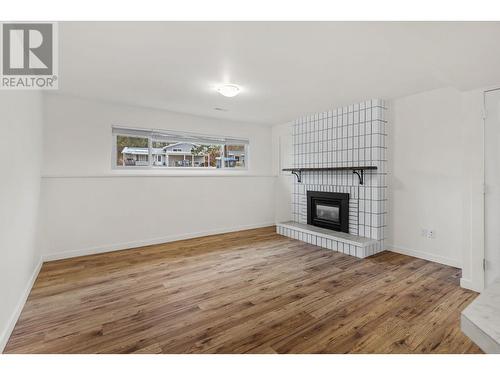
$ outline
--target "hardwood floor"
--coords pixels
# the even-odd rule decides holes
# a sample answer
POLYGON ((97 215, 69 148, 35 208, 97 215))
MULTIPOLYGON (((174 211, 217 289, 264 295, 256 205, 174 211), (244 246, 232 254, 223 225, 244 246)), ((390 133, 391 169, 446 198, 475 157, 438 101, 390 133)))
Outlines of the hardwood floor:
POLYGON ((475 298, 476 293, 459 288, 459 269, 389 252, 385 252, 362 260, 277 235, 274 227, 270 227, 103 254, 45 263, 42 269, 6 348, 5 353, 480 353, 480 349, 460 332, 459 313, 475 298))

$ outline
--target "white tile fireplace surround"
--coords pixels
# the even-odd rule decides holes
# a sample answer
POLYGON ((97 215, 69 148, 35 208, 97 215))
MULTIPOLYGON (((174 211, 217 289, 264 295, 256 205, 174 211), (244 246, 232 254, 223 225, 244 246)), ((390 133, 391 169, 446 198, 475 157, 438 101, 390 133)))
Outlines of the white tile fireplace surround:
POLYGON ((301 172, 301 182, 294 178, 292 200, 292 209, 293 221, 277 224, 277 230, 279 234, 362 258, 372 255, 383 250, 386 233, 386 199, 387 195, 386 174, 386 103, 378 98, 341 108, 300 118, 293 122, 293 168, 318 168, 376 166, 376 170, 364 170, 364 182, 361 186, 358 176, 351 170, 305 171, 301 172), (349 234, 307 225, 307 191, 349 193, 349 234))

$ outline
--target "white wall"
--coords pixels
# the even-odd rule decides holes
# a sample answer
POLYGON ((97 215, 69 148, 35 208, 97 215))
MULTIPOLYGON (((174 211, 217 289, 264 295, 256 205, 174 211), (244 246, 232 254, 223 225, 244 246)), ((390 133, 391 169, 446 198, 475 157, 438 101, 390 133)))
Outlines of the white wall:
POLYGON ((481 192, 482 176, 482 122, 481 91, 461 92, 451 88, 431 91, 393 100, 392 105, 392 117, 389 128, 389 170, 390 174, 389 225, 389 248, 407 254, 463 268, 463 285, 476 290, 483 288, 476 257, 482 258, 482 196, 481 192), (435 233, 435 238, 429 239, 422 235, 422 229, 432 229, 435 233))
POLYGON ((1 353, 18 317, 40 265, 40 256, 37 238, 37 227, 39 207, 40 181, 40 171, 42 160, 42 115, 41 96, 39 92, 16 91, 0 90, 0 122, 1 126, 0 147, 0 309, 0 353, 1 353))
POLYGON ((395 249, 425 258, 456 266, 461 266, 462 245, 464 241, 464 203, 466 196, 464 180, 466 172, 462 164, 465 147, 465 140, 462 135, 463 123, 461 119, 461 93, 452 89, 442 89, 393 100, 392 117, 389 139, 390 145, 391 197, 389 207, 390 216, 389 227, 389 241, 395 249), (430 229, 435 231, 435 239, 422 236, 421 229, 430 229))
POLYGON ((51 94, 45 96, 46 130, 44 134, 44 165, 42 182, 44 222, 44 254, 47 259, 125 248, 208 234, 274 224, 274 187, 275 179, 272 175, 271 127, 178 114, 157 110, 51 94), (111 125, 177 130, 246 138, 250 140, 249 171, 178 171, 152 170, 123 171, 111 170, 111 125))

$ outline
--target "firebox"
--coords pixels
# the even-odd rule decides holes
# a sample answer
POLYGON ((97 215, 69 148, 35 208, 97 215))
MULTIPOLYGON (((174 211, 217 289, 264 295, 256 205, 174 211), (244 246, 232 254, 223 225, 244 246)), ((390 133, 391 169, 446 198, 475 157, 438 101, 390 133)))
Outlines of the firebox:
POLYGON ((311 225, 343 232, 348 233, 349 223, 349 193, 320 192, 314 191, 307 191, 307 223, 311 225))

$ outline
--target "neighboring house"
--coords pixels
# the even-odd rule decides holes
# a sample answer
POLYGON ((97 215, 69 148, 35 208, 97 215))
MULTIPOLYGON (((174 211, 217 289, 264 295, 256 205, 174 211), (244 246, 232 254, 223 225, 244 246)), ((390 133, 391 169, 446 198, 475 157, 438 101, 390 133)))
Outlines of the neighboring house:
MULTIPOLYGON (((192 149, 199 146, 197 144, 186 142, 179 142, 160 148, 152 148, 152 165, 157 166, 180 167, 202 167, 210 165, 210 154, 194 155, 193 156, 192 149)), ((122 150, 123 158, 123 166, 148 166, 148 155, 149 153, 148 148, 132 147, 126 147, 122 150)))
MULTIPOLYGON (((241 150, 240 148, 239 150, 240 146, 235 146, 239 148, 237 149, 227 149, 226 152, 227 155, 224 157, 225 165, 226 168, 231 167, 229 168, 238 167, 244 167, 245 165, 245 151, 244 146, 241 146, 241 150)), ((217 168, 221 168, 221 157, 217 157, 217 168)))
POLYGON ((166 159, 163 165, 166 165, 170 167, 203 167, 210 164, 209 160, 205 161, 206 155, 209 159, 209 155, 201 154, 203 155, 193 155, 192 149, 199 146, 199 145, 193 143, 183 142, 179 142, 174 144, 166 146, 163 149, 165 153, 166 159))
POLYGON ((122 150, 123 158, 123 166, 147 166, 149 165, 148 161, 148 157, 149 153, 148 148, 134 147, 126 147, 122 150))
POLYGON ((244 146, 235 146, 239 149, 231 148, 227 148, 226 155, 227 153, 226 159, 229 164, 225 166, 234 167, 244 167, 245 165, 245 151, 244 146))

